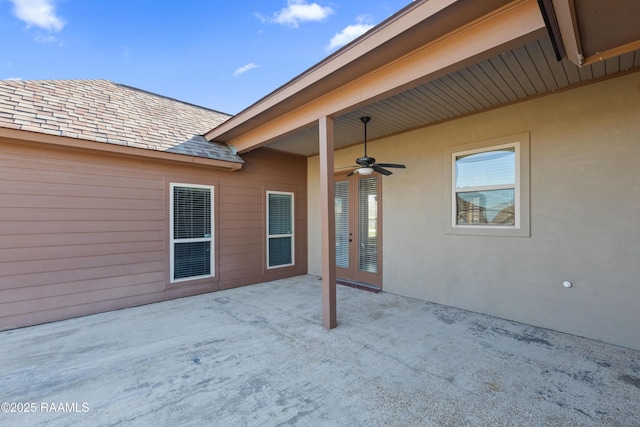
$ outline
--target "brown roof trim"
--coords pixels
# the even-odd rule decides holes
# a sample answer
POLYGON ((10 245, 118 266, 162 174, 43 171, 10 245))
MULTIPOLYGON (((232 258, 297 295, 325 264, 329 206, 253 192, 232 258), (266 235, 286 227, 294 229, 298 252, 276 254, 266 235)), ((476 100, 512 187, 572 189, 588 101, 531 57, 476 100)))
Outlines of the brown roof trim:
POLYGON ((543 15, 549 31, 557 56, 566 58, 580 67, 625 54, 640 48, 640 32, 636 23, 640 15, 640 7, 638 2, 608 2, 604 0, 591 2, 574 0, 538 0, 543 15), (624 22, 616 21, 612 18, 624 16, 624 22))
POLYGON ((256 128, 279 116, 311 101, 408 53, 431 40, 435 40, 477 18, 516 1, 504 0, 416 0, 357 39, 340 49, 287 83, 228 120, 209 131, 204 136, 208 141, 227 142, 239 135, 256 128))
POLYGON ((72 137, 66 137, 46 134, 38 132, 0 127, 0 139, 7 139, 19 143, 25 142, 43 144, 48 144, 63 147, 120 155, 153 159, 162 161, 166 161, 193 164, 205 166, 223 170, 232 171, 241 170, 243 163, 225 161, 193 156, 184 154, 178 154, 148 149, 145 149, 105 143, 72 137))

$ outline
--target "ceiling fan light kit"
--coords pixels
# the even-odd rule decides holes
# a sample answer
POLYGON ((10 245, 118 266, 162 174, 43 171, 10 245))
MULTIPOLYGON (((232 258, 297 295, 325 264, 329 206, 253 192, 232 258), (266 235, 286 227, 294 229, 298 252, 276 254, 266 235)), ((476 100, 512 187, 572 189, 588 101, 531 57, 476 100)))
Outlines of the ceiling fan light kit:
POLYGON ((348 174, 347 176, 351 176, 356 173, 367 176, 372 174, 374 171, 387 176, 393 173, 383 168, 406 168, 404 164, 381 163, 376 163, 376 159, 367 156, 367 123, 372 119, 367 116, 360 117, 360 119, 364 125, 364 156, 359 158, 355 161, 359 166, 358 168, 348 174))
POLYGON ((369 167, 360 167, 355 171, 361 175, 371 175, 374 171, 374 169, 369 167))

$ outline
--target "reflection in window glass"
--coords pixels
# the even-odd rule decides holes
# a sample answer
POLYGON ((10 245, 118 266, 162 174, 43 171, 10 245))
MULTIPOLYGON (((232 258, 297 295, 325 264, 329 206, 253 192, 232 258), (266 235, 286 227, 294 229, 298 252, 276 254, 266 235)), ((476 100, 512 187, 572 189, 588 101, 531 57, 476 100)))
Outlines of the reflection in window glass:
POLYGON ((473 224, 496 225, 515 225, 515 194, 513 189, 499 190, 475 192, 461 192, 457 193, 457 224, 473 224))

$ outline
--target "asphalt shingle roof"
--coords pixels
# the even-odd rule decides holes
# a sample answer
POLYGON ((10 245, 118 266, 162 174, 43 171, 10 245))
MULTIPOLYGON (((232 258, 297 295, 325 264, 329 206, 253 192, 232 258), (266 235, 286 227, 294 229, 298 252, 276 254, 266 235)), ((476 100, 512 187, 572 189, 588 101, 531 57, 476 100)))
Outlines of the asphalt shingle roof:
POLYGON ((0 80, 0 127, 9 128, 80 139, 239 163, 243 163, 242 159, 233 153, 227 145, 208 141, 201 135, 228 119, 229 115, 105 80, 0 80))

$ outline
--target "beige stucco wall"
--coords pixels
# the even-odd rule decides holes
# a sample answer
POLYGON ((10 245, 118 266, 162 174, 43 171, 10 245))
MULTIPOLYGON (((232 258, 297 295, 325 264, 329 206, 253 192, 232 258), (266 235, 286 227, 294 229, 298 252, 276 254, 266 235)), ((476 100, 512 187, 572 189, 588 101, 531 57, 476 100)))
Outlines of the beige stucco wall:
MULTIPOLYGON (((383 179, 383 289, 389 292, 484 313, 633 348, 640 349, 640 120, 640 72, 381 140, 370 142, 369 154, 384 162, 404 162, 408 168, 383 179), (453 235, 446 233, 448 211, 445 201, 450 186, 446 171, 445 151, 451 146, 525 132, 530 133, 530 237, 497 237, 453 235), (566 279, 574 284, 568 289, 561 285, 566 279)), ((320 274, 321 268, 319 225, 320 219, 318 157, 308 159, 309 199, 309 273, 320 274)), ((335 168, 351 165, 361 152, 361 146, 335 152, 335 168)))

